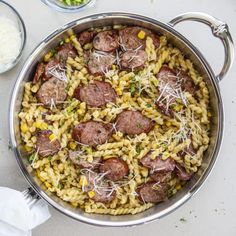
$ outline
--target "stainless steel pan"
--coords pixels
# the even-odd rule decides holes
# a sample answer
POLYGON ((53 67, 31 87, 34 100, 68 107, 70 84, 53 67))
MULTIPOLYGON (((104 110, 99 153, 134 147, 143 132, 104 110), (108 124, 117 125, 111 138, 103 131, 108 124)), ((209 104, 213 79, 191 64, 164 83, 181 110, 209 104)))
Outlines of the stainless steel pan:
POLYGON ((211 171, 217 158, 221 144, 223 131, 223 108, 219 88, 219 82, 226 75, 232 64, 234 55, 233 42, 227 24, 213 17, 203 13, 191 12, 176 17, 167 24, 153 19, 138 15, 125 13, 104 13, 85 17, 70 23, 57 30, 40 43, 28 58, 19 75, 13 90, 10 106, 10 135, 12 144, 18 164, 21 170, 31 187, 28 192, 25 192, 27 198, 32 204, 38 197, 42 198, 58 210, 66 215, 83 222, 95 225, 104 226, 128 226, 146 223, 162 217, 178 208, 194 195, 200 188, 211 171), (190 58, 194 63, 196 67, 203 76, 209 88, 210 94, 210 100, 213 116, 211 134, 211 140, 209 148, 205 154, 203 163, 199 170, 183 189, 167 201, 160 204, 142 213, 135 215, 114 216, 90 214, 84 213, 83 210, 74 208, 46 190, 40 182, 35 176, 33 171, 28 162, 22 147, 22 142, 20 136, 18 114, 20 110, 24 85, 26 81, 31 80, 37 63, 47 51, 55 46, 68 32, 72 30, 77 33, 91 27, 96 27, 114 24, 139 25, 150 29, 166 36, 170 42, 182 50, 186 56, 190 58), (186 20, 192 20, 201 22, 211 27, 213 35, 219 38, 223 43, 225 51, 225 60, 224 65, 221 71, 218 75, 214 74, 209 64, 197 48, 182 35, 173 28, 178 23, 186 20))

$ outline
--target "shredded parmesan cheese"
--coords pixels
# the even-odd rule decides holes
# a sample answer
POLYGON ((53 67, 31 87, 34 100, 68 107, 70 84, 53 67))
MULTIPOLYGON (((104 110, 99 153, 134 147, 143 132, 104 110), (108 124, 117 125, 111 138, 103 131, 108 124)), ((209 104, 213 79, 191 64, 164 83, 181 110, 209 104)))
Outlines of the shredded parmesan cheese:
POLYGON ((4 69, 7 65, 8 64, 14 61, 19 54, 21 46, 21 36, 19 31, 16 27, 14 23, 14 22, 9 19, 4 17, 0 17, 0 36, 1 34, 0 41, 0 71, 4 69))

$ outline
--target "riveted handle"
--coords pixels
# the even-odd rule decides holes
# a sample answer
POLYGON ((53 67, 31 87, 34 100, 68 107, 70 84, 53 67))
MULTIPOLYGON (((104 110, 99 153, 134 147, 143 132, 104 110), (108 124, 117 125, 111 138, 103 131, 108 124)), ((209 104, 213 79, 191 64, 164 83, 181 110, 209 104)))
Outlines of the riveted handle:
POLYGON ((173 27, 180 22, 189 20, 190 21, 195 21, 203 23, 211 27, 213 35, 221 40, 224 46, 225 55, 224 64, 222 69, 218 75, 216 77, 217 81, 221 81, 227 73, 231 67, 233 63, 234 57, 234 46, 233 42, 229 29, 228 25, 224 22, 216 18, 205 13, 197 12, 189 12, 177 16, 169 22, 169 25, 173 27))

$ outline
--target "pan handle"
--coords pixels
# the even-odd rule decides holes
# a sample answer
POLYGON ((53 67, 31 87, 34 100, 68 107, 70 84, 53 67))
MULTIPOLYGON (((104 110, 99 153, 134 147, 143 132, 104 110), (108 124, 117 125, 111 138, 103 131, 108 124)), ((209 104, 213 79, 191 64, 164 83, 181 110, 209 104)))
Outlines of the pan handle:
POLYGON ((221 71, 215 78, 219 81, 218 82, 222 80, 232 66, 234 58, 234 46, 233 42, 229 29, 228 25, 224 22, 220 20, 205 13, 197 12, 190 12, 182 14, 181 14, 177 16, 169 22, 169 25, 173 27, 177 24, 183 21, 189 20, 191 21, 195 21, 203 23, 211 27, 213 35, 221 40, 224 46, 225 56, 224 63, 223 67, 221 71))

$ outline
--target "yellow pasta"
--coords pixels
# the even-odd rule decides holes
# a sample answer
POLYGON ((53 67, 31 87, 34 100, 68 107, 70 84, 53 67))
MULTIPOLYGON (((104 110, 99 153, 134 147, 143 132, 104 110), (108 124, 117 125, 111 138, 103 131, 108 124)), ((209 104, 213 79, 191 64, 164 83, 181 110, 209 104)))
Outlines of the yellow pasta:
MULTIPOLYGON (((159 183, 152 175, 162 171, 143 164, 146 157, 150 162, 175 163, 175 168, 183 168, 186 174, 196 173, 201 165, 210 141, 209 134, 211 113, 209 111, 209 92, 205 81, 195 68, 192 62, 177 48, 169 43, 165 36, 159 36, 160 46, 156 49, 153 42, 153 38, 141 30, 136 36, 145 41, 145 51, 147 58, 144 65, 137 70, 122 70, 120 66, 122 52, 116 55, 116 61, 101 74, 92 75, 86 63, 88 51, 93 50, 93 44, 89 42, 82 46, 72 31, 64 43, 71 43, 77 53, 75 57, 70 56, 64 61, 65 67, 59 79, 66 79, 66 98, 61 103, 50 106, 42 104, 38 98, 38 92, 45 81, 29 82, 25 83, 21 110, 19 114, 19 123, 21 136, 24 148, 29 154, 30 168, 34 170, 37 177, 43 184, 46 190, 51 192, 75 207, 79 207, 88 213, 117 215, 130 214, 136 214, 150 208, 155 205, 150 202, 145 202, 137 189, 155 181, 156 186, 151 188, 156 191, 163 182, 168 188, 167 194, 169 198, 184 186, 185 181, 181 180, 173 171, 170 178, 159 183), (114 90, 116 94, 115 102, 108 102, 104 105, 97 107, 90 106, 83 99, 79 100, 75 98, 75 89, 81 86, 89 86, 94 80, 103 81, 109 84, 114 90), (110 123, 111 127, 111 133, 108 140, 101 144, 89 145, 74 139, 73 128, 83 122, 92 121, 110 123), (123 111, 137 111, 152 122, 150 131, 128 135, 120 130, 117 124, 117 116, 123 111), (173 95, 170 91, 171 83, 166 85, 167 89, 162 87, 163 79, 160 72, 164 66, 168 66, 170 71, 176 71, 175 77, 180 84, 186 75, 197 89, 195 93, 178 87, 173 95), (118 158, 127 165, 128 173, 122 180, 114 181, 107 178, 109 172, 100 171, 106 161, 118 158), (40 153, 38 132, 50 132, 49 142, 59 146, 57 152, 45 156, 40 153), (159 105, 162 100, 167 103, 170 114, 159 105), (96 200, 105 194, 107 201, 96 200), (175 98, 168 102, 170 96, 175 98)), ((98 32, 109 28, 93 29, 98 32)), ((126 26, 113 26, 117 30, 126 26)), ((126 122, 134 122, 134 119, 126 122)))

